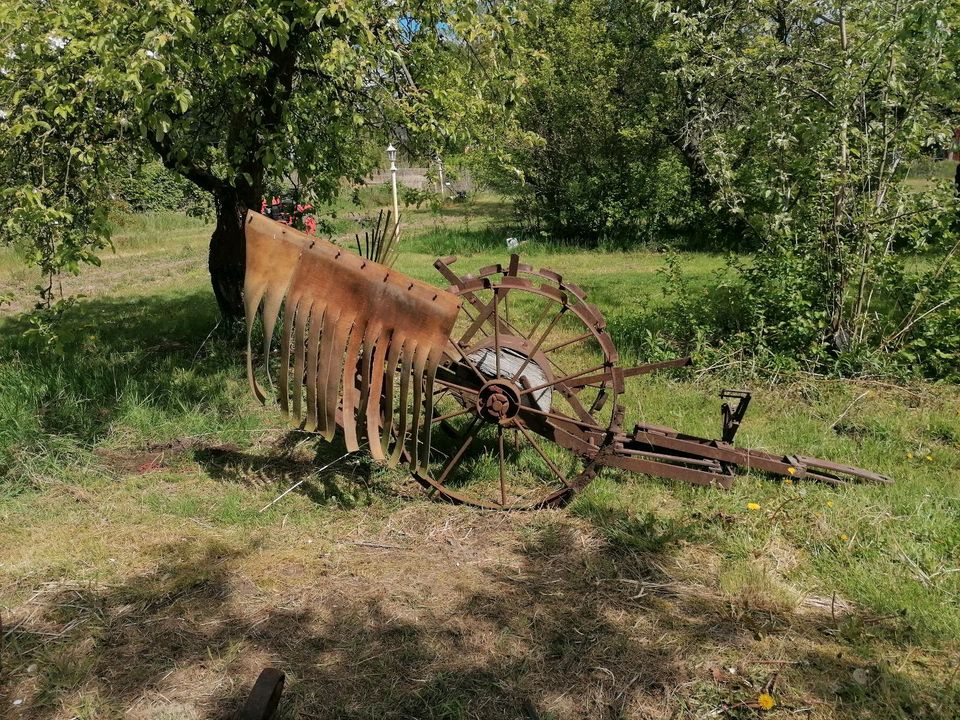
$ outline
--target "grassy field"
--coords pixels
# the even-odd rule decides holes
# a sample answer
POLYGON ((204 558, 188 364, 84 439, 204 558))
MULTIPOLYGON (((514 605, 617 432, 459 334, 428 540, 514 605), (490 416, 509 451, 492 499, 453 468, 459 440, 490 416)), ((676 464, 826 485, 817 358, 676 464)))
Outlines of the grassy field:
MULTIPOLYGON (((404 472, 383 470, 360 455, 321 472, 343 449, 285 429, 276 411, 258 406, 246 390, 241 351, 221 335, 204 265, 210 226, 175 216, 126 219, 103 266, 64 281, 65 294, 83 297, 65 312, 54 340, 31 331, 29 292, 36 280, 10 251, 0 255, 0 291, 13 290, 20 300, 0 310, 0 611, 0 718, 226 718, 240 703, 260 669, 273 664, 288 673, 281 718, 750 718, 955 718, 960 716, 960 389, 949 386, 846 382, 808 376, 752 383, 756 395, 737 441, 747 446, 845 460, 892 476, 894 486, 823 487, 746 474, 726 493, 610 470, 565 509, 500 515, 430 502, 404 472), (282 490, 302 479, 300 488, 261 513, 282 490), (777 703, 766 712, 756 704, 763 693, 777 703)), ((624 335, 648 324, 662 302, 662 256, 649 252, 590 254, 527 242, 523 254, 578 281, 624 335)), ((507 259, 498 220, 506 210, 492 197, 474 203, 412 214, 399 269, 440 284, 431 262, 438 255, 458 253, 465 269, 507 259)), ((723 373, 692 370, 628 381, 627 422, 644 420, 714 437, 720 433, 718 389, 744 382, 728 368, 723 373)), ((694 279, 724 271, 721 257, 690 254, 685 263, 694 279)), ((337 230, 349 237, 346 209, 337 230)))

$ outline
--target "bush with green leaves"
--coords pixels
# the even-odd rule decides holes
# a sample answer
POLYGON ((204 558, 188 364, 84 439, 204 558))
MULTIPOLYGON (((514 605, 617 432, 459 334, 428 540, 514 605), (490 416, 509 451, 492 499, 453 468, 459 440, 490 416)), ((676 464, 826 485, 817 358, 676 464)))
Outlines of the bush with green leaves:
POLYGON ((684 120, 674 87, 665 74, 667 60, 656 43, 658 28, 647 4, 624 0, 573 0, 542 3, 536 21, 522 31, 528 66, 524 101, 518 108, 519 129, 507 137, 506 158, 477 171, 495 187, 516 197, 517 216, 534 231, 556 240, 587 246, 628 247, 643 243, 661 244, 675 240, 714 247, 724 236, 723 217, 709 208, 710 192, 695 157, 683 143, 679 128, 684 120))
POLYGON ((137 213, 167 210, 184 211, 197 214, 210 207, 209 200, 200 193, 197 187, 180 175, 169 170, 156 160, 141 164, 131 164, 115 182, 114 195, 122 210, 137 213))
POLYGON ((960 6, 933 1, 861 0, 830 6, 816 0, 769 4, 722 2, 653 3, 654 16, 665 20, 657 45, 674 61, 667 72, 686 103, 685 143, 697 149, 715 191, 714 206, 739 218, 758 250, 744 274, 744 324, 754 344, 766 344, 776 352, 849 371, 885 364, 898 353, 911 365, 933 375, 957 375, 955 332, 948 331, 959 301, 954 281, 958 260, 954 230, 957 206, 950 187, 910 181, 909 168, 951 135, 958 107, 955 58, 960 56, 960 6))

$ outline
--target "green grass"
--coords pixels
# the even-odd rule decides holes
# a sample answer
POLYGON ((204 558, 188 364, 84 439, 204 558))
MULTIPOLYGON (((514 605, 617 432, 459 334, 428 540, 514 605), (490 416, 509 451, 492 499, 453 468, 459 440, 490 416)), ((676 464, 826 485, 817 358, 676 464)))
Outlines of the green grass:
MULTIPOLYGON (((285 430, 277 414, 248 397, 240 348, 220 331, 204 268, 210 225, 170 215, 123 219, 104 266, 67 281, 66 292, 86 295, 66 311, 53 340, 28 332, 29 297, 0 316, 0 603, 5 641, 0 706, 13 717, 202 717, 227 715, 236 708, 260 668, 274 663, 289 673, 281 717, 518 717, 533 709, 541 717, 705 717, 723 707, 752 702, 764 687, 778 699, 770 718, 956 718, 960 614, 960 389, 947 385, 892 386, 799 376, 752 384, 756 396, 737 440, 745 446, 838 459, 891 475, 894 486, 857 485, 836 489, 744 474, 727 493, 608 470, 565 510, 503 516, 429 502, 401 471, 385 471, 362 457, 321 472, 343 449, 285 430), (301 480, 300 489, 261 513, 281 491, 301 480)), ((528 239, 523 256, 577 281, 606 314, 619 341, 630 346, 663 307, 662 256, 652 252, 602 253, 557 248, 528 239)), ((440 285, 433 257, 457 253, 461 272, 507 260, 504 207, 493 197, 468 205, 410 214, 399 269, 440 285)), ((688 370, 630 380, 624 400, 627 422, 643 420, 709 436, 720 434, 718 391, 741 377, 688 370)), ((696 284, 725 269, 717 255, 684 256, 696 284)), ((0 279, 27 294, 30 271, 3 254, 0 279)), ((758 713, 742 705, 726 715, 745 719, 758 713)))
POLYGON ((954 179, 957 165, 956 161, 948 160, 935 161, 931 159, 914 164, 909 170, 906 181, 907 186, 916 191, 923 191, 932 189, 935 185, 946 180, 952 181, 954 179))

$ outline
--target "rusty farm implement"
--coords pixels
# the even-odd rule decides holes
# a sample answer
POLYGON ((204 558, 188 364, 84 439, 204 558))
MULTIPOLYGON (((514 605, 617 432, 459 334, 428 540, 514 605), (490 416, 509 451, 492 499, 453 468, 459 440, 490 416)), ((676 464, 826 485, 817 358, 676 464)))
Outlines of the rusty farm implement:
POLYGON ((729 489, 737 471, 747 469, 834 484, 857 480, 889 482, 886 477, 855 467, 799 455, 782 455, 738 447, 733 441, 751 398, 747 391, 723 391, 721 439, 698 438, 670 428, 641 423, 625 430, 622 397, 627 378, 690 363, 689 358, 623 368, 601 311, 589 302, 583 290, 554 272, 525 264, 514 254, 506 265, 495 264, 461 277, 452 269, 455 257, 437 259, 435 266, 450 287, 438 289, 373 260, 249 211, 245 221, 247 252, 245 294, 248 340, 252 340, 257 315, 262 317, 262 350, 248 349, 248 374, 253 391, 262 401, 268 396, 257 375, 273 383, 280 408, 296 425, 330 439, 340 427, 347 450, 357 450, 365 441, 373 457, 392 466, 404 461, 425 489, 445 499, 493 509, 519 509, 561 504, 589 483, 604 466, 729 489))

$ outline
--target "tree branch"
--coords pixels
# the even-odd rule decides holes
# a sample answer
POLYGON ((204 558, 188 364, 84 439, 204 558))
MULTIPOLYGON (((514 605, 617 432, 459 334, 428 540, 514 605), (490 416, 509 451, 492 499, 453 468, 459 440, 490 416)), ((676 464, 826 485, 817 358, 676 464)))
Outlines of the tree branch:
POLYGON ((151 146, 160 158, 166 168, 183 176, 202 189, 212 193, 226 186, 225 182, 208 171, 192 165, 185 166, 177 162, 173 156, 173 148, 167 139, 158 140, 152 135, 148 134, 147 139, 151 146))

